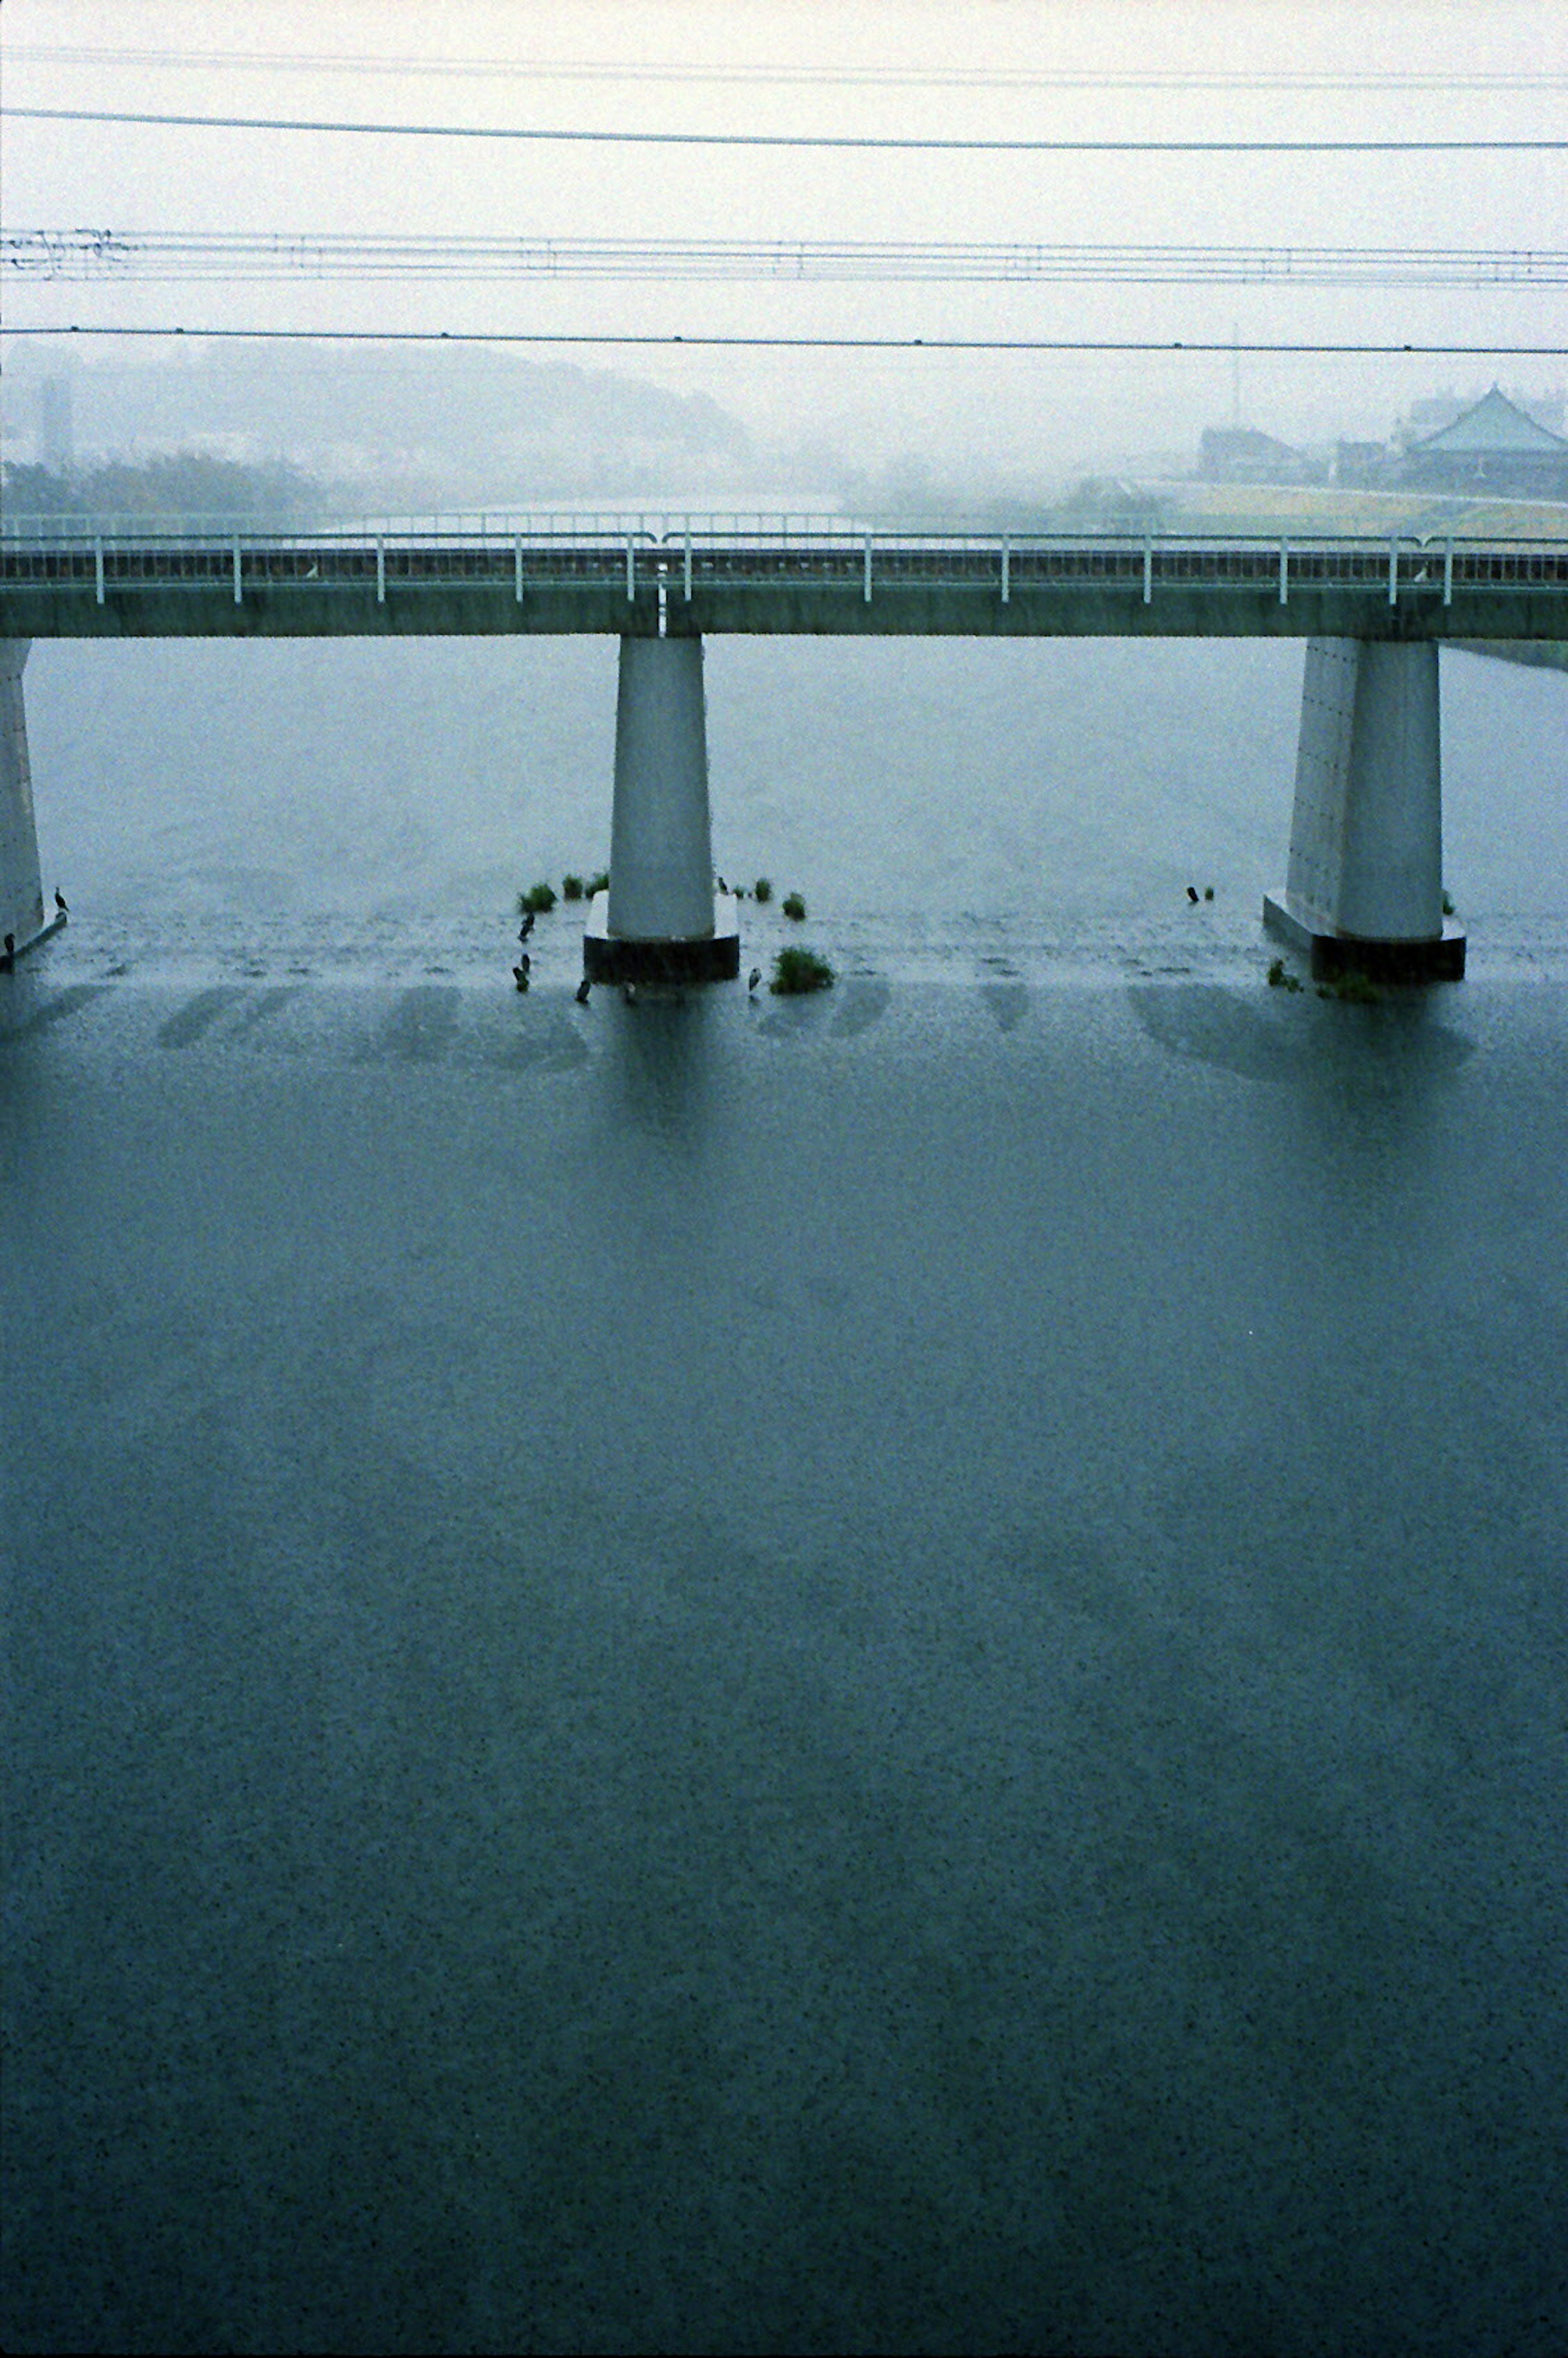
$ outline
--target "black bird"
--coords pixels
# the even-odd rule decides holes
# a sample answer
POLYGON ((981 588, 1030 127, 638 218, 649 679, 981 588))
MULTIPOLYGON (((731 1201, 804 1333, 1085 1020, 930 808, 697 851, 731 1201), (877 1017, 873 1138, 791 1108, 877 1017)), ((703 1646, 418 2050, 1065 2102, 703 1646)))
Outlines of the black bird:
POLYGON ((54 898, 57 910, 63 914, 69 914, 68 905, 61 892, 57 886, 54 892, 54 898))
POLYGON ((761 979, 761 968, 754 967, 751 971, 748 980, 748 991, 754 992, 761 979))
POLYGON ((516 989, 519 993, 526 992, 529 988, 530 979, 527 962, 525 958, 523 962, 513 968, 516 989))
POLYGON ((10 971, 14 968, 15 948, 15 935, 7 931, 4 938, 4 955, 0 958, 0 970, 10 971))
POLYGON ((1196 888, 1189 884, 1186 889, 1189 902, 1195 904, 1200 898, 1196 888))
POLYGON ((535 920, 534 912, 530 911, 524 914, 519 931, 519 943, 525 944, 534 927, 535 920))
POLYGON ((578 1004, 586 1006, 589 1002, 590 989, 590 979, 585 976, 579 983, 575 996, 578 1004))

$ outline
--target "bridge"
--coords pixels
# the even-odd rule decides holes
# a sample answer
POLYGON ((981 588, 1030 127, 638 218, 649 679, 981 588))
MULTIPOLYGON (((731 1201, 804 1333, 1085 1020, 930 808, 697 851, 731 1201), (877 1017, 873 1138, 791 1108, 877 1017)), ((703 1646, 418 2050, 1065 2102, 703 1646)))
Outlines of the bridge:
POLYGON ((1568 540, 1346 535, 1058 535, 879 525, 816 516, 557 514, 372 521, 281 533, 235 520, 160 526, 155 520, 12 518, 0 525, 0 899, 9 961, 50 931, 39 884, 21 678, 33 638, 599 633, 618 639, 621 652, 610 888, 590 908, 584 949, 589 979, 715 979, 739 972, 739 930, 713 892, 702 647, 708 633, 854 635, 1292 637, 1308 642, 1287 886, 1265 900, 1265 921, 1328 973, 1348 965, 1402 980, 1461 975, 1465 943, 1443 918, 1437 649, 1444 641, 1568 639, 1568 540))
POLYGON ((1562 542, 1410 537, 980 533, 971 529, 893 529, 801 516, 590 515, 402 519, 282 534, 238 523, 175 530, 122 518, 64 526, 42 518, 0 525, 0 637, 339 635, 768 633, 957 635, 1352 636, 1401 639, 1556 638, 1568 627, 1568 535, 1562 542))

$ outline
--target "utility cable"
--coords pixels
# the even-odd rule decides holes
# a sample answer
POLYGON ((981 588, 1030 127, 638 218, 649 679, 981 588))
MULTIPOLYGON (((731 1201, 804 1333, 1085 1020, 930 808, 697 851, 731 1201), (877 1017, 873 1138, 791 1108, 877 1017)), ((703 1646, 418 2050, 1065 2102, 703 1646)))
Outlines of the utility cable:
POLYGON ((155 67, 197 70, 333 72, 427 77, 773 86, 1011 90, 1209 90, 1243 94, 1258 90, 1417 92, 1442 90, 1534 92, 1568 87, 1568 73, 1544 70, 1110 70, 1092 67, 1026 70, 940 67, 793 66, 776 63, 708 65, 686 61, 549 59, 457 59, 416 55, 168 49, 20 42, 5 45, 5 60, 29 64, 155 67))
POLYGON ((728 349, 948 352, 1346 357, 1568 358, 1568 346, 1549 344, 1398 342, 1204 341, 892 336, 777 336, 722 333, 662 334, 421 330, 240 329, 179 326, 128 326, 71 323, 54 326, 5 324, 0 337, 50 338, 70 336, 149 340, 189 337, 192 341, 394 344, 439 344, 658 349, 728 349))
POLYGON ((331 278, 592 278, 769 282, 785 284, 902 282, 1288 285, 1322 287, 1560 288, 1568 283, 1568 251, 1519 249, 1256 247, 1054 244, 1029 241, 985 242, 646 239, 347 234, 285 232, 144 233, 82 229, 0 232, 0 276, 20 281, 331 278))
POLYGON ((0 119, 169 127, 335 134, 361 136, 473 139, 546 144, 708 148, 1025 154, 1387 154, 1560 152, 1568 142, 1561 138, 1349 138, 1260 139, 1010 138, 817 134, 683 132, 368 122, 361 120, 7 106, 0 110, 0 119))

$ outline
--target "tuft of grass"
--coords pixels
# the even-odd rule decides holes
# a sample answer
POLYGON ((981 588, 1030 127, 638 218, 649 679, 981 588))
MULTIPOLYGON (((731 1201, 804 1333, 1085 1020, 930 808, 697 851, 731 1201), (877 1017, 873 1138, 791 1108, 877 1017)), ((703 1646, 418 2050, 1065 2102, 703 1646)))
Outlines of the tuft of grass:
POLYGON ((1442 894, 1442 913, 1444 917, 1453 917, 1455 914, 1455 905, 1450 893, 1445 888, 1442 894))
POLYGON ((1213 885, 1206 885, 1204 890, 1203 898, 1205 902, 1211 902, 1216 898, 1213 885))
POLYGON ((591 896, 602 891, 608 891, 610 880, 609 871, 600 870, 588 879, 586 888, 587 893, 591 896))
POLYGON ((1302 990, 1300 979, 1285 965, 1282 959, 1277 957, 1271 962, 1267 972, 1267 980, 1271 987, 1281 988, 1292 992, 1302 990))
POLYGON ((792 892, 784 897, 781 904, 782 912, 786 918, 797 922, 805 921, 806 914, 806 903, 800 893, 792 892))
POLYGON ((561 889, 561 899, 566 903, 577 903, 581 901, 584 895, 583 879, 574 873, 568 873, 563 876, 561 889))
POLYGON ((540 882, 534 884, 519 894, 517 903, 518 914, 546 914, 556 905, 557 895, 552 886, 546 882, 540 882))
POLYGON ((752 894, 758 904, 764 904, 771 901, 773 894, 772 881, 765 877, 756 879, 752 888, 752 894))
POLYGON ((811 950, 791 946, 780 951, 775 958, 774 972, 769 987, 772 993, 783 995, 803 994, 831 987, 835 979, 833 969, 827 961, 811 950))

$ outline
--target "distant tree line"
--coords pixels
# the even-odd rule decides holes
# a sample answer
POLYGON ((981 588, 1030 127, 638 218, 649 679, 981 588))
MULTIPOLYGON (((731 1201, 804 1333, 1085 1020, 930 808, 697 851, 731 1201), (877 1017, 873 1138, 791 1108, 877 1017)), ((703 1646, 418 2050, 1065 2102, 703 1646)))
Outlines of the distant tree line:
POLYGON ((878 475, 849 469, 841 469, 836 487, 847 508, 871 515, 950 525, 977 524, 998 532, 1054 534, 1160 532, 1169 521, 1169 503, 1150 490, 1117 478, 1087 477, 1052 498, 1022 491, 1000 495, 938 482, 923 459, 896 460, 878 475))
POLYGON ((241 462, 184 450, 134 461, 112 460, 61 474, 39 464, 3 464, 4 505, 11 514, 62 516, 104 514, 224 515, 290 523, 308 519, 322 511, 322 486, 287 461, 241 462))

